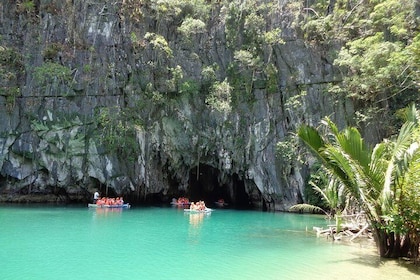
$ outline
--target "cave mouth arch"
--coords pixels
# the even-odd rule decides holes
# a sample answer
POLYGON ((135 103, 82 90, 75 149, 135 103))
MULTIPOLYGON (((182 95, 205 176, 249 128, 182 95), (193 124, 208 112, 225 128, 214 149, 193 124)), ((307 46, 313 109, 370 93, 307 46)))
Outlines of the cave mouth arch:
POLYGON ((200 164, 198 167, 190 169, 189 176, 189 181, 188 194, 190 201, 204 200, 209 207, 214 207, 216 201, 223 198, 230 208, 243 209, 247 209, 252 208, 249 196, 245 188, 245 183, 237 174, 229 175, 224 179, 225 183, 220 183, 218 179, 222 176, 220 170, 211 166, 204 164, 200 164))

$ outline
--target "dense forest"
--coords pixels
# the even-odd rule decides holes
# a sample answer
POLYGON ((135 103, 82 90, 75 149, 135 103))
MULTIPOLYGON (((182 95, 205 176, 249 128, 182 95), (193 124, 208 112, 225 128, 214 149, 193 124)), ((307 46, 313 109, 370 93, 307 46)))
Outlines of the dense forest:
POLYGON ((389 124, 384 136, 388 136, 395 133, 396 126, 396 112, 411 102, 418 102, 419 76, 419 4, 415 1, 323 1, 315 1, 314 6, 308 9, 309 16, 305 20, 304 30, 306 39, 319 43, 330 44, 336 42, 342 46, 333 61, 343 72, 343 81, 336 85, 332 85, 330 89, 331 93, 343 93, 351 97, 357 102, 362 104, 363 109, 356 112, 355 118, 356 124, 379 120, 389 124))

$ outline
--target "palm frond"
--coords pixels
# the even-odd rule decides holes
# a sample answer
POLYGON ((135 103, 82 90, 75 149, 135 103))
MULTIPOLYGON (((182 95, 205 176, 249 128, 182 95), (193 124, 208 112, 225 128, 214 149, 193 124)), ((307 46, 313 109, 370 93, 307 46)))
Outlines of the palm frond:
POLYGON ((319 207, 314 205, 308 204, 298 204, 291 206, 289 209, 289 211, 296 212, 308 212, 308 213, 312 212, 323 213, 327 215, 329 215, 326 211, 319 207))
POLYGON ((371 149, 367 146, 359 132, 356 128, 351 127, 346 129, 341 133, 337 135, 337 138, 341 148, 354 160, 356 160, 363 168, 368 168, 370 161, 371 149))
POLYGON ((351 188, 355 183, 354 171, 348 156, 338 147, 329 146, 322 152, 324 156, 327 163, 326 166, 343 184, 351 188))
POLYGON ((322 148, 325 144, 319 132, 314 128, 306 125, 301 125, 303 126, 300 126, 297 133, 300 139, 311 149, 313 153, 321 159, 322 159, 321 155, 319 153, 322 148))
MULTIPOLYGON (((382 217, 387 215, 394 210, 398 202, 393 198, 401 192, 399 188, 404 184, 404 176, 409 169, 414 159, 420 157, 420 142, 419 113, 413 105, 404 112, 406 121, 401 128, 397 137, 389 140, 385 140, 376 145, 373 149, 367 145, 357 129, 350 127, 340 131, 330 119, 326 118, 321 122, 328 130, 322 134, 313 128, 306 126, 300 129, 298 135, 302 140, 322 162, 327 171, 344 186, 344 193, 351 196, 365 212, 369 220, 379 226, 383 221, 382 217)), ((326 193, 326 189, 315 189, 322 192, 325 202, 334 197, 326 193)), ((335 203, 333 201, 329 201, 330 206, 335 203)))
POLYGON ((418 126, 413 122, 406 122, 401 128, 392 150, 390 156, 384 178, 384 182, 381 200, 386 204, 382 206, 387 208, 391 207, 390 202, 392 194, 392 190, 391 186, 395 183, 408 167, 409 157, 411 158, 411 153, 418 149, 416 147, 412 147, 413 141, 412 137, 414 129, 418 126))
POLYGON ((416 124, 417 125, 419 125, 420 115, 419 117, 419 112, 418 112, 414 103, 411 104, 405 109, 404 116, 406 122, 412 122, 416 124))

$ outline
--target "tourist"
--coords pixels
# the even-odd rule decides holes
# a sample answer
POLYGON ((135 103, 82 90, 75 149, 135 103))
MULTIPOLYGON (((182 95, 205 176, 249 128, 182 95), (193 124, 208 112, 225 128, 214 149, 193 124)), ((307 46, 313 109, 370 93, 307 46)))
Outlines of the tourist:
POLYGON ((93 203, 96 204, 96 203, 100 197, 100 195, 98 191, 95 191, 94 195, 93 196, 93 203))
POLYGON ((124 203, 122 197, 117 197, 115 203, 117 205, 123 205, 124 203))
POLYGON ((101 198, 97 200, 96 203, 96 204, 100 206, 105 205, 105 198, 101 198))
POLYGON ((190 206, 190 210, 201 211, 205 211, 207 208, 204 201, 200 200, 200 201, 193 203, 195 202, 191 202, 190 206))

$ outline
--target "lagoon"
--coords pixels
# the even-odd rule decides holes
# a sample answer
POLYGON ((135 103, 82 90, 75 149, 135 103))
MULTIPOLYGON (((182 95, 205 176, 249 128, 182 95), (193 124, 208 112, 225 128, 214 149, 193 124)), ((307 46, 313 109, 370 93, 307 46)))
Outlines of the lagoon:
POLYGON ((394 260, 385 260, 378 257, 372 242, 341 243, 317 237, 312 230, 312 226, 325 227, 328 223, 323 216, 282 213, 218 209, 210 214, 186 214, 181 208, 161 207, 134 207, 130 209, 89 209, 83 206, 32 206, 0 205, 0 279, 197 279, 201 280, 212 279, 419 279, 420 270, 394 260))

